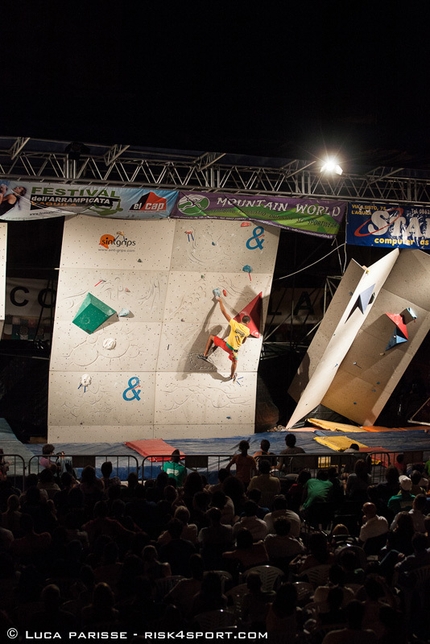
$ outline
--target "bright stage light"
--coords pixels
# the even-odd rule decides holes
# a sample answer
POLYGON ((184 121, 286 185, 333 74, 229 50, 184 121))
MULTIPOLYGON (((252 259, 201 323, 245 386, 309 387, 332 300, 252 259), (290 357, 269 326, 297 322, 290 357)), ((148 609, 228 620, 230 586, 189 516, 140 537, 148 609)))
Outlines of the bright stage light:
POLYGON ((344 172, 338 163, 337 159, 333 158, 328 158, 323 164, 321 168, 321 172, 328 173, 335 173, 339 175, 340 175, 344 172))

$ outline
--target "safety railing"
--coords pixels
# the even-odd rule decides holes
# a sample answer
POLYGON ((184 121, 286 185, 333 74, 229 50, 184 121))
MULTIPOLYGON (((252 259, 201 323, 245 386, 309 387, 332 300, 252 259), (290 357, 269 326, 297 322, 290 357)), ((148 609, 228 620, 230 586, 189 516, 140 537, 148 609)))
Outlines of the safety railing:
MULTIPOLYGON (((111 461, 113 467, 112 476, 116 476, 122 481, 126 481, 130 473, 134 472, 139 478, 140 474, 140 467, 138 458, 133 455, 111 455, 91 454, 81 455, 65 454, 64 457, 49 457, 52 464, 61 466, 61 462, 69 461, 76 475, 80 477, 83 469, 87 466, 93 467, 96 471, 96 476, 101 476, 101 466, 103 462, 111 461)), ((45 467, 39 462, 47 456, 41 455, 35 455, 29 460, 28 469, 29 474, 34 473, 38 474, 45 467)))
POLYGON ((23 457, 16 454, 1 454, 0 473, 0 480, 6 480, 14 487, 22 491, 25 485, 26 465, 23 457))
MULTIPOLYGON (((311 454, 300 454, 288 455, 277 453, 269 455, 277 462, 281 457, 283 461, 282 471, 272 471, 272 473, 282 478, 289 475, 298 473, 304 469, 309 469, 314 476, 319 469, 327 469, 331 467, 336 467, 337 471, 345 473, 353 472, 355 464, 358 459, 366 459, 373 485, 385 480, 385 470, 389 465, 393 465, 399 452, 375 450, 370 449, 365 452, 352 453, 330 452, 311 454)), ((184 456, 180 462, 186 467, 188 472, 197 471, 204 476, 210 482, 214 482, 214 475, 216 480, 219 469, 225 467, 232 458, 232 454, 197 454, 184 456)), ((170 455, 161 455, 153 454, 145 457, 142 462, 141 471, 141 480, 155 479, 162 469, 164 463, 170 461, 170 455)), ((403 452, 405 467, 410 466, 415 463, 421 463, 430 459, 430 449, 428 450, 415 450, 403 452)), ((231 474, 235 474, 235 470, 233 465, 231 474)))

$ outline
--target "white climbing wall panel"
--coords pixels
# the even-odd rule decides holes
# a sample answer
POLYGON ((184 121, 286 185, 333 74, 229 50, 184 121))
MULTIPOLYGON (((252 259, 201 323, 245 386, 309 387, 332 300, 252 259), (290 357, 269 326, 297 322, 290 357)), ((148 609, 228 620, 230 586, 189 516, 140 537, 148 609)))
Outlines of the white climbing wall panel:
POLYGON ((233 317, 262 292, 261 331, 266 316, 280 229, 243 222, 204 220, 161 220, 157 221, 111 220, 78 216, 65 221, 50 371, 48 438, 51 442, 112 442, 154 438, 233 436, 251 433, 254 428, 257 372, 262 338, 249 338, 239 354, 238 382, 229 382, 230 362, 226 353, 217 348, 210 365, 196 357, 204 348, 209 333, 225 336, 228 326, 214 297, 213 288, 225 290, 224 303, 233 317), (73 320, 88 293, 116 312, 91 334, 74 324, 73 320))

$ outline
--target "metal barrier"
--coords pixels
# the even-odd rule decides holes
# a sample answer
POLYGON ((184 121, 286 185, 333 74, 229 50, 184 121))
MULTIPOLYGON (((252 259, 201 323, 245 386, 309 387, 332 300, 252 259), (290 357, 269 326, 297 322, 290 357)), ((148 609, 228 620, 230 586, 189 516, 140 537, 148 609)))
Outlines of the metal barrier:
MULTIPOLYGON (((87 466, 91 466, 96 470, 100 468, 102 463, 108 461, 112 462, 113 469, 112 476, 116 476, 123 480, 127 480, 129 473, 134 472, 139 477, 139 462, 137 457, 133 455, 105 455, 95 454, 76 455, 64 454, 65 458, 71 459, 72 466, 77 475, 80 475, 81 470, 87 466)), ((47 457, 43 455, 35 455, 30 460, 28 466, 28 474, 34 473, 38 474, 44 467, 40 465, 40 460, 47 457)), ((53 464, 57 464, 57 457, 49 457, 53 464)))
POLYGON ((6 477, 8 482, 12 482, 13 486, 23 491, 25 486, 25 482, 26 468, 24 459, 22 456, 15 454, 2 454, 1 457, 3 461, 2 466, 3 473, 6 477))
MULTIPOLYGON (((385 471, 388 466, 394 464, 396 456, 400 451, 386 451, 370 450, 365 452, 354 453, 332 452, 309 454, 310 453, 289 455, 277 453, 270 456, 278 458, 282 458, 284 463, 284 471, 279 473, 279 477, 290 474, 296 474, 303 469, 309 469, 314 476, 319 469, 327 469, 334 466, 340 472, 353 472, 356 460, 369 458, 369 470, 372 480, 372 484, 376 484, 385 480, 385 471)), ((233 454, 197 454, 195 455, 187 455, 180 461, 188 470, 197 471, 208 479, 215 474, 231 460, 233 454)), ((170 455, 159 455, 153 454, 145 457, 142 462, 141 475, 142 481, 156 478, 164 463, 170 461, 170 455)), ((404 463, 409 464, 424 462, 430 458, 430 449, 404 452, 404 463)))

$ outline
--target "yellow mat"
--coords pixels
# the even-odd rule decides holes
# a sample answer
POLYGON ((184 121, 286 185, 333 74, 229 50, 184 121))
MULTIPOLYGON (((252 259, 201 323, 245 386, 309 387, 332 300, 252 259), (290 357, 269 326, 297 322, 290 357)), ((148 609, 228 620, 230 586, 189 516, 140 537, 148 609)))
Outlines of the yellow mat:
POLYGON ((307 420, 314 425, 322 429, 326 429, 332 431, 338 431, 350 433, 364 432, 363 428, 352 425, 340 423, 313 418, 308 418, 307 420))
POLYGON ((360 448, 368 449, 368 446, 346 436, 333 436, 323 437, 317 436, 313 438, 317 442, 336 451, 343 451, 349 448, 353 442, 360 448))

